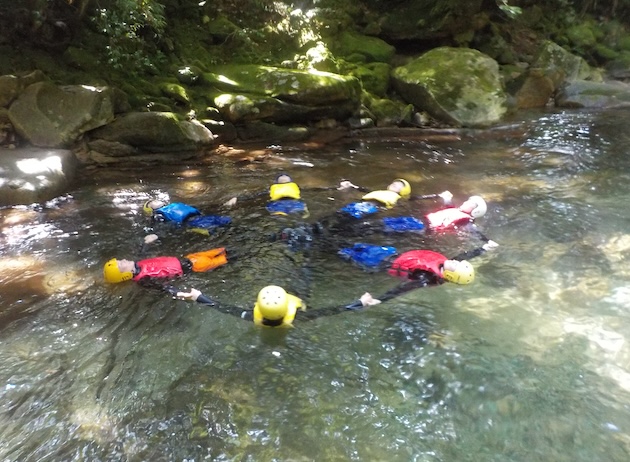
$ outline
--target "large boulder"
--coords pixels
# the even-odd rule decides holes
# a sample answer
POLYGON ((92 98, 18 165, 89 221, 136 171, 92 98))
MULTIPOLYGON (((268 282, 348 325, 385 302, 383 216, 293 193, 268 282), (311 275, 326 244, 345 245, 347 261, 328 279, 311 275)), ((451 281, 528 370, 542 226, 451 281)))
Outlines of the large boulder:
MULTIPOLYGON (((168 112, 133 112, 122 115, 108 125, 93 130, 89 133, 88 148, 99 153, 99 160, 103 155, 115 158, 139 156, 148 153, 194 152, 207 147, 211 147, 216 144, 215 137, 211 131, 201 123, 195 120, 180 121, 175 114, 168 112)), ((81 154, 80 159, 85 162, 85 158, 81 154)))
POLYGON ((542 45, 530 67, 532 69, 550 79, 555 90, 561 87, 566 81, 579 80, 585 80, 593 77, 593 72, 587 62, 582 58, 569 52, 552 41, 545 41, 542 45))
POLYGON ((395 47, 391 45, 379 38, 363 35, 350 31, 343 31, 340 35, 330 42, 330 46, 335 55, 347 57, 353 55, 359 54, 368 62, 379 62, 388 63, 395 54, 395 47))
POLYGON ((551 78, 541 69, 532 69, 518 82, 520 86, 514 94, 516 107, 520 109, 525 108, 538 108, 545 107, 550 101, 556 90, 555 85, 551 78))
POLYGON ((15 129, 29 144, 40 147, 57 148, 69 147, 77 141, 83 133, 109 123, 114 117, 114 105, 112 99, 113 91, 107 87, 99 88, 79 85, 71 86, 58 86, 46 81, 42 81, 28 86, 10 106, 8 116, 15 129))
POLYGON ((353 101, 348 101, 338 104, 311 106, 291 103, 275 98, 262 95, 224 93, 214 98, 214 105, 228 122, 237 123, 260 121, 283 124, 292 123, 306 123, 310 121, 316 121, 328 118, 339 120, 348 119, 357 109, 357 103, 353 101))
POLYGON ((403 66, 393 69, 392 76, 393 85, 404 100, 427 112, 437 119, 455 126, 474 127, 485 127, 500 121, 507 110, 506 100, 498 65, 496 61, 476 50, 464 48, 441 47, 432 50, 403 66))
POLYGON ((45 75, 40 71, 34 71, 29 74, 20 76, 12 75, 6 75, 0 76, 0 107, 8 107, 18 96, 23 90, 25 88, 34 83, 46 80, 45 75))
POLYGON ((8 206, 22 204, 42 203, 67 192, 76 173, 77 161, 73 153, 69 150, 51 149, 26 148, 22 149, 0 149, 0 206, 8 206))
POLYGON ((571 82, 588 80, 601 81, 601 76, 598 71, 590 67, 584 59, 569 52, 560 46, 550 41, 544 41, 539 48, 529 69, 518 78, 507 84, 515 98, 515 104, 517 108, 528 108, 543 107, 547 105, 561 88, 571 82))
POLYGON ((214 68, 212 73, 203 73, 203 82, 220 91, 212 97, 216 106, 224 117, 232 122, 259 120, 271 122, 284 122, 292 120, 307 121, 330 117, 346 118, 360 106, 361 85, 357 78, 312 70, 308 71, 253 65, 227 65, 214 68))

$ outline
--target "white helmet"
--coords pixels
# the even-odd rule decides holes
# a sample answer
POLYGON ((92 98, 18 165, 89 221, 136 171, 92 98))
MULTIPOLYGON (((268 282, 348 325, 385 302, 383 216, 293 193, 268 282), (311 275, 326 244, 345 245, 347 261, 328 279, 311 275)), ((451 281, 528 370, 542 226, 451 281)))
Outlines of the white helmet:
POLYGON ((487 205, 484 199, 480 196, 470 196, 467 200, 460 208, 460 209, 464 207, 464 205, 468 203, 472 207, 468 213, 475 219, 478 218, 483 217, 487 211, 487 205))

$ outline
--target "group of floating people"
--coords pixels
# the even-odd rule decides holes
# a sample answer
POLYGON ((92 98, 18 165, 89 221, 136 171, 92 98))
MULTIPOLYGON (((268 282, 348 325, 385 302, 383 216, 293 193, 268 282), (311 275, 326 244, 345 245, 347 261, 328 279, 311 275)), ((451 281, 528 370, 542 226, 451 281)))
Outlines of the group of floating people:
MULTIPOLYGON (((396 179, 383 190, 370 191, 343 179, 337 187, 321 189, 356 190, 364 193, 359 201, 349 203, 333 214, 310 223, 304 221, 310 214, 299 187, 287 173, 281 173, 265 193, 234 197, 222 205, 227 208, 234 207, 237 201, 268 194, 267 210, 273 215, 299 217, 294 226, 284 228, 276 237, 285 241, 295 251, 305 250, 326 233, 346 239, 350 244, 340 247, 337 252, 342 257, 367 270, 386 270, 390 275, 402 279, 402 283, 376 298, 367 292, 349 304, 308 310, 303 299, 276 285, 265 286, 259 292, 253 307, 245 309, 220 303, 196 289, 182 291, 169 282, 192 272, 207 272, 227 264, 230 259, 227 250, 223 247, 188 254, 182 257, 162 256, 139 260, 111 259, 104 264, 104 278, 107 283, 117 283, 132 280, 146 287, 161 289, 177 298, 193 300, 266 327, 291 327, 296 319, 310 319, 352 310, 357 310, 386 301, 415 289, 444 283, 471 284, 475 277, 475 271, 470 259, 499 246, 480 231, 474 221, 487 213, 487 204, 481 196, 471 196, 459 206, 452 205, 453 196, 448 190, 438 194, 412 196, 410 183, 404 179, 396 179), (443 233, 451 230, 464 231, 484 243, 479 247, 450 258, 436 251, 425 249, 413 249, 401 253, 394 247, 352 241, 363 236, 368 228, 370 233, 385 232, 443 233), (432 199, 441 201, 439 209, 421 216, 386 216, 379 219, 379 212, 392 209, 401 201, 423 200, 432 199)), ((144 212, 155 221, 173 223, 190 231, 208 235, 218 228, 232 225, 232 218, 224 215, 205 215, 193 206, 178 202, 167 203, 153 198, 143 205, 144 212)), ((150 244, 159 238, 155 233, 144 237, 145 244, 150 244)))

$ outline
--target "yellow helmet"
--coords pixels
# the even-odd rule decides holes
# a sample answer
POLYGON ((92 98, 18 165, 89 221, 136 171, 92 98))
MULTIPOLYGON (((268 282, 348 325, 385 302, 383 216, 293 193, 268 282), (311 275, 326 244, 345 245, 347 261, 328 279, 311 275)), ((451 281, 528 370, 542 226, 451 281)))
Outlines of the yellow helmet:
POLYGON ((406 198, 407 197, 411 194, 411 187, 408 181, 404 179, 399 178, 394 180, 395 181, 401 182, 403 185, 403 187, 399 193, 402 197, 406 198))
POLYGON ((118 261, 114 258, 107 262, 104 266, 104 278, 106 282, 111 283, 117 283, 129 280, 133 278, 132 272, 121 272, 118 266, 118 261))
POLYGON ((154 211, 166 205, 163 201, 158 200, 154 199, 150 199, 145 202, 143 206, 143 210, 145 214, 149 216, 153 215, 154 211))
POLYGON ((444 280, 454 283, 463 285, 472 283, 474 280, 475 274, 473 266, 467 261, 463 260, 457 262, 455 269, 451 270, 443 269, 443 275, 444 280))
POLYGON ((289 297, 286 291, 281 287, 272 285, 262 288, 258 294, 256 306, 265 319, 274 320, 283 319, 287 314, 289 306, 289 297))

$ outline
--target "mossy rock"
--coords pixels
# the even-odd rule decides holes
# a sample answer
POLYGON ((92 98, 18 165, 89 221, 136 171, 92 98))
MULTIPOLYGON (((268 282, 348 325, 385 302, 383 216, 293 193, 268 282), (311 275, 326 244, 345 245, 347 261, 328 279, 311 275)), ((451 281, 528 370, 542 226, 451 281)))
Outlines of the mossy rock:
POLYGON ((412 120, 414 109, 413 105, 391 99, 379 98, 366 92, 364 95, 363 100, 366 107, 370 112, 375 122, 376 126, 381 127, 386 127, 399 126, 402 124, 410 124, 412 120))
POLYGON ((214 37, 218 40, 223 41, 227 39, 231 34, 234 34, 241 30, 238 26, 233 23, 227 18, 223 16, 220 16, 213 19, 209 19, 205 25, 205 29, 214 37))
POLYGON ((175 83, 165 82, 160 85, 160 87, 162 94, 173 100, 177 103, 187 105, 190 103, 190 98, 187 91, 184 87, 180 85, 175 83))
POLYGON ((349 101, 358 101, 360 96, 360 84, 357 78, 330 73, 314 71, 305 71, 265 66, 251 65, 226 65, 213 68, 213 72, 203 74, 203 79, 206 84, 227 92, 263 95, 294 103, 308 105, 323 105, 349 101))
POLYGON ((531 67, 542 69, 547 76, 552 79, 555 88, 558 88, 565 81, 588 79, 593 72, 587 62, 582 58, 571 53, 557 44, 551 41, 544 41, 531 67))
POLYGON ((331 43, 331 48, 336 55, 345 57, 356 54, 363 55, 367 61, 375 61, 388 63, 395 53, 395 47, 376 37, 362 35, 355 32, 345 31, 331 43))
POLYGON ((68 65, 76 69, 87 71, 93 71, 101 67, 101 64, 96 60, 93 52, 79 47, 69 47, 62 56, 63 61, 68 65))
POLYGON ((616 59, 620 53, 602 44, 597 44, 594 48, 596 55, 604 61, 608 61, 616 59))
POLYGON ((198 84, 201 80, 201 76, 203 72, 199 66, 193 65, 184 65, 186 66, 181 66, 177 69, 176 74, 177 79, 181 84, 190 86, 198 84))
POLYGON ((590 25, 591 24, 583 23, 571 27, 566 30, 566 34, 571 44, 579 48, 585 49, 589 48, 594 47, 597 42, 597 39, 595 33, 590 25))
POLYGON ((342 61, 340 65, 341 70, 344 74, 353 76, 357 78, 361 81, 364 90, 381 97, 385 96, 390 87, 390 80, 391 66, 385 63, 377 62, 361 65, 342 61))
POLYGON ((619 50, 628 51, 630 52, 630 35, 625 35, 620 38, 619 39, 617 43, 617 47, 619 50))
POLYGON ((497 62, 476 50, 461 48, 440 47, 430 51, 406 65, 396 68, 392 73, 392 80, 396 89, 403 99, 420 109, 425 110, 435 118, 456 126, 487 126, 499 121, 506 112, 506 96, 504 92, 497 62))

